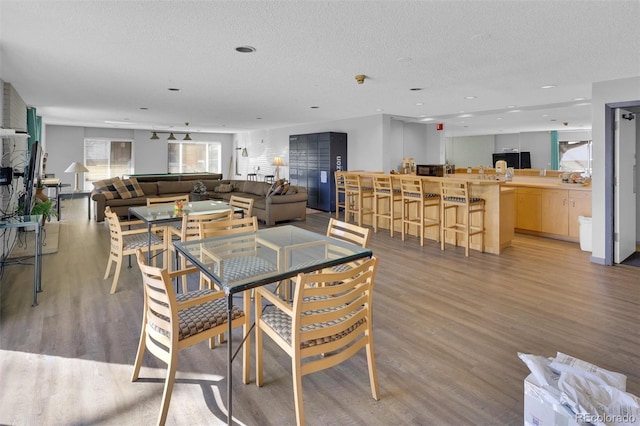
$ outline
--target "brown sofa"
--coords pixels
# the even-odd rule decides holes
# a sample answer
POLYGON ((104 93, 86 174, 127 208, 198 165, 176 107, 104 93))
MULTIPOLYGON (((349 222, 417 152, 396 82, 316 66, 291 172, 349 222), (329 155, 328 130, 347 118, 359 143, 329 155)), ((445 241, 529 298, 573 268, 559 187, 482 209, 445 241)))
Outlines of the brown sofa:
POLYGON ((291 186, 284 195, 269 194, 272 184, 263 182, 236 180, 223 180, 198 179, 183 181, 171 181, 161 180, 154 182, 143 181, 137 182, 145 195, 125 199, 121 198, 108 199, 104 193, 94 188, 91 197, 95 204, 94 210, 97 222, 104 221, 104 209, 108 206, 117 214, 123 217, 127 216, 129 207, 146 205, 147 197, 171 196, 192 193, 195 182, 200 181, 206 185, 208 198, 227 200, 233 195, 254 199, 253 214, 260 220, 271 226, 275 225, 279 221, 298 219, 306 220, 306 207, 308 195, 305 188, 291 186))

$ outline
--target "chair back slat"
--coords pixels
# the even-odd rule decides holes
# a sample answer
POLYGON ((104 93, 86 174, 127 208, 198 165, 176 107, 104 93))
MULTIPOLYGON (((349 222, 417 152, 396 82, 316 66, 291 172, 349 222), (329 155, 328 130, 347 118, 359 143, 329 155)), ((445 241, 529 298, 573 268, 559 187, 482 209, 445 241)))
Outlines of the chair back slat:
POLYGON ((257 217, 252 216, 240 219, 236 218, 225 220, 201 223, 200 226, 200 233, 199 238, 201 239, 210 238, 218 236, 250 232, 250 231, 257 232, 258 228, 257 217))
POLYGON ((327 230, 326 236, 334 238, 353 243, 362 247, 368 247, 370 236, 370 229, 337 220, 333 218, 330 218, 327 230))
POLYGON ((251 217, 253 213, 254 199, 250 198, 242 197, 235 195, 230 196, 229 204, 233 207, 237 207, 243 209, 244 213, 244 217, 251 217))
POLYGON ((189 194, 174 196, 160 197, 151 197, 147 198, 147 206, 155 205, 160 204, 172 204, 176 201, 183 201, 186 205, 189 201, 189 194))

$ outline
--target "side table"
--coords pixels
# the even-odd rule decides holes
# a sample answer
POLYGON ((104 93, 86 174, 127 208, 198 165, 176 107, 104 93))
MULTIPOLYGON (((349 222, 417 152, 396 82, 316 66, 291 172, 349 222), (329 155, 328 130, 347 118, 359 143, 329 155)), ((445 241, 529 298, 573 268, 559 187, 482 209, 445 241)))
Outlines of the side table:
POLYGON ((81 190, 83 191, 65 192, 59 192, 57 196, 57 206, 58 220, 61 220, 61 203, 60 205, 61 200, 68 199, 81 198, 86 197, 88 202, 88 219, 91 220, 91 191, 87 191, 81 190))
POLYGON ((190 195, 190 201, 205 201, 210 199, 209 193, 205 192, 206 193, 196 193, 192 192, 188 195, 190 195))

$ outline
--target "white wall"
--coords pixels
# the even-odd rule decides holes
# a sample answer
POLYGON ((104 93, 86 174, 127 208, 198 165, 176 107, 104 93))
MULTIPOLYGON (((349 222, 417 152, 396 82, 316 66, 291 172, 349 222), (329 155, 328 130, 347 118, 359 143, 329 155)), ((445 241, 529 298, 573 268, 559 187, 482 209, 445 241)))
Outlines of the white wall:
POLYGON ((455 165, 457 168, 470 166, 475 167, 477 166, 492 167, 492 155, 495 149, 495 135, 483 135, 481 136, 474 136, 446 138, 446 163, 455 165))
MULTIPOLYGON (((168 169, 168 143, 164 137, 158 140, 150 140, 151 132, 146 130, 119 129, 109 128, 95 128, 71 126, 63 126, 47 124, 42 130, 46 130, 44 148, 48 154, 47 173, 54 173, 63 183, 74 184, 74 175, 63 171, 74 161, 83 161, 84 155, 84 138, 105 138, 113 140, 133 141, 133 165, 134 173, 166 173, 168 169)), ((221 142, 222 146, 222 173, 226 178, 229 158, 232 154, 232 143, 233 135, 217 133, 195 133, 190 135, 194 141, 221 142)), ((92 186, 89 183, 86 188, 91 190, 92 186)))
MULTIPOLYGON (((347 133, 347 169, 383 170, 386 163, 384 158, 383 141, 384 116, 380 115, 363 117, 319 123, 312 123, 303 125, 281 128, 239 133, 234 136, 234 147, 246 147, 249 156, 245 158, 239 157, 239 171, 244 178, 247 173, 271 174, 275 167, 270 165, 275 155, 279 155, 283 157, 285 164, 289 164, 289 135, 334 131, 347 133), (270 173, 260 173, 267 169, 270 173), (255 167, 260 167, 259 172, 255 167)), ((288 167, 281 167, 280 176, 288 179, 289 175, 288 167)))
POLYGON ((617 80, 594 83, 592 87, 592 120, 593 154, 592 197, 592 234, 593 242, 592 261, 603 264, 605 256, 605 228, 606 224, 605 215, 605 166, 604 162, 605 154, 605 104, 611 103, 640 100, 640 76, 617 80))

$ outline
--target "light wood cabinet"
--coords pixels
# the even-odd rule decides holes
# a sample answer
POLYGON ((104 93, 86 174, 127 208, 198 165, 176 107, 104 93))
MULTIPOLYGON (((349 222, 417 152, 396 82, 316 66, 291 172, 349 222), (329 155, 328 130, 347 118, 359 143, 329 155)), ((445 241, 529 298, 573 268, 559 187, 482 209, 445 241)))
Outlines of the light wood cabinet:
POLYGON ((542 192, 541 201, 541 209, 542 213, 541 224, 541 231, 545 233, 555 234, 564 236, 568 235, 568 203, 568 190, 554 189, 547 189, 542 192))
POLYGON ((516 191, 516 228, 533 231, 540 231, 541 227, 541 194, 542 190, 538 188, 534 188, 518 187, 516 191))
POLYGON ((568 229, 569 237, 579 238, 579 225, 578 216, 584 216, 591 217, 592 211, 592 197, 590 191, 569 190, 568 193, 569 201, 568 206, 569 210, 568 215, 568 229))
POLYGON ((574 241, 579 240, 580 228, 578 216, 585 216, 590 217, 592 209, 591 202, 591 190, 578 190, 559 188, 517 187, 516 229, 538 232, 550 236, 555 236, 574 241))

